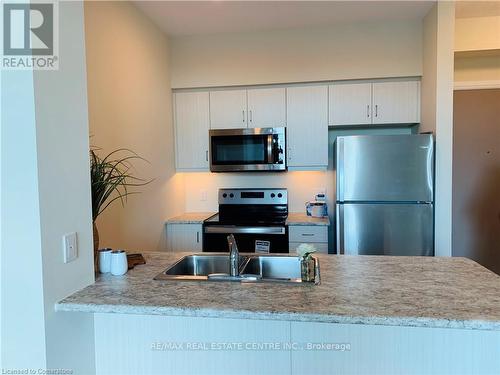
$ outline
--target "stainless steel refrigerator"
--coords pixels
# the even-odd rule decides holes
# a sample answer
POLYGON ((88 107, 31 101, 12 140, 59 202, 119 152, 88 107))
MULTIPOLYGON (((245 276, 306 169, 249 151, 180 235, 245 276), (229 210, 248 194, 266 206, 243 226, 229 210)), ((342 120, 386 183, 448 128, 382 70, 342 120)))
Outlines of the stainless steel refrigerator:
POLYGON ((432 135, 428 134, 413 135, 365 136, 353 136, 337 137, 336 144, 336 228, 337 253, 355 255, 434 255, 434 143, 432 135))

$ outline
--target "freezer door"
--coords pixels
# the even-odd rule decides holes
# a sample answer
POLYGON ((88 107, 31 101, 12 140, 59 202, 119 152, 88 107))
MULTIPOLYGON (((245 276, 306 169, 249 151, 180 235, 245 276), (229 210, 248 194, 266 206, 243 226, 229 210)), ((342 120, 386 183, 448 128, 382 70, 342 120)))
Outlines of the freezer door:
POLYGON ((360 204, 350 203, 348 204, 337 204, 336 210, 337 220, 337 252, 341 254, 356 255, 421 255, 430 256, 434 255, 433 236, 433 204, 360 204))
POLYGON ((355 136, 337 137, 336 146, 337 201, 345 202, 352 201, 378 201, 433 202, 433 143, 432 135, 390 135, 388 136, 355 136))

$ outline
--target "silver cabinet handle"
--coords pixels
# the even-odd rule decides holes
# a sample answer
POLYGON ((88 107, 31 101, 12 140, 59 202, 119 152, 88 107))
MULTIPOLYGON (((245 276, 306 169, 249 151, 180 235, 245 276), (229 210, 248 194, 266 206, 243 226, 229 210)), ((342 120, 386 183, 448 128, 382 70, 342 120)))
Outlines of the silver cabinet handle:
POLYGON ((367 105, 367 118, 371 117, 370 116, 370 105, 367 105))
POLYGON ((249 119, 250 117, 249 121, 252 122, 252 110, 250 110, 249 113, 249 119))
POLYGON ((302 236, 314 236, 314 234, 308 233, 302 233, 302 236))
POLYGON ((245 112, 246 111, 242 110, 242 119, 244 123, 245 121, 245 112))
POLYGON ((208 161, 208 150, 206 150, 206 161, 208 161))
POLYGON ((200 241, 199 235, 199 231, 197 231, 196 234, 196 240, 198 244, 200 241))
POLYGON ((378 105, 375 105, 375 117, 378 117, 378 105))

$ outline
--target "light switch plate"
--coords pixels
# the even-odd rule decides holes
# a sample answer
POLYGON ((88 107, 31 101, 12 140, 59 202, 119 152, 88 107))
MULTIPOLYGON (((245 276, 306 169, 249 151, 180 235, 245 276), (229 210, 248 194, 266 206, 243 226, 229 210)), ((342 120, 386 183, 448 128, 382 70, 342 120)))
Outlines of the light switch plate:
POLYGON ((78 257, 77 236, 77 232, 73 232, 67 234, 63 236, 63 251, 64 263, 68 263, 74 260, 78 257))

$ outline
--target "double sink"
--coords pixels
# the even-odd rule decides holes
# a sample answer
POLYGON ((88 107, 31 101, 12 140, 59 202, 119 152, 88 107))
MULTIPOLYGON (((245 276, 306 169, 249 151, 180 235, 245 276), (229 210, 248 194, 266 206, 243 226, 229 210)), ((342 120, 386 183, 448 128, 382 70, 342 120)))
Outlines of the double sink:
MULTIPOLYGON (((295 256, 275 255, 239 254, 239 276, 230 276, 230 259, 228 253, 212 253, 209 255, 204 253, 185 256, 154 278, 156 280, 183 280, 216 281, 259 282, 277 282, 298 283, 302 283, 301 272, 301 259, 295 256)), ((315 266, 315 275, 314 284, 320 284, 319 262, 317 258, 314 258, 315 266)))

